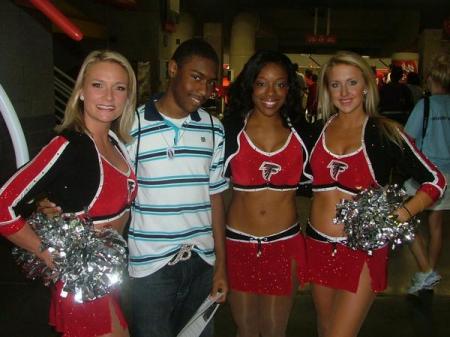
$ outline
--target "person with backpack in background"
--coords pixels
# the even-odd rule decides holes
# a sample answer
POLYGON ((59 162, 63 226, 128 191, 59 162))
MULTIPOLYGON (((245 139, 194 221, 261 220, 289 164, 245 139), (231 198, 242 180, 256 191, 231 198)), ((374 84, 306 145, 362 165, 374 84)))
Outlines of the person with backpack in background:
MULTIPOLYGON (((415 139, 417 145, 423 152, 443 173, 448 181, 450 177, 450 55, 440 55, 433 60, 429 73, 428 79, 431 95, 419 101, 413 109, 405 127, 406 132, 415 139)), ((411 246, 411 250, 418 264, 420 271, 413 276, 411 286, 408 290, 408 294, 416 294, 423 289, 431 289, 439 283, 441 276, 435 271, 442 248, 442 226, 444 215, 450 208, 450 192, 447 190, 442 198, 428 209, 428 223, 430 234, 430 239, 427 252, 422 234, 417 233, 414 241, 411 246)), ((417 185, 414 180, 409 180, 404 184, 407 191, 413 194, 417 185)))

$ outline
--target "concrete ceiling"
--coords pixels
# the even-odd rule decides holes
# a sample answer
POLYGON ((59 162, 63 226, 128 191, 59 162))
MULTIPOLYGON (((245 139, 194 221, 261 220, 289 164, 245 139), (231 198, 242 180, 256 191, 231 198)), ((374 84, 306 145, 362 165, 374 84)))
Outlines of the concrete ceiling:
MULTIPOLYGON (((230 32, 233 20, 239 13, 248 12, 254 13, 259 18, 256 36, 256 45, 258 49, 266 48, 277 49, 286 53, 331 54, 338 50, 352 50, 361 54, 376 57, 389 57, 393 52, 404 51, 418 52, 419 38, 423 28, 441 29, 444 19, 450 17, 450 0, 179 0, 180 11, 190 13, 199 27, 196 32, 201 35, 201 28, 205 22, 223 22, 225 46, 229 45, 230 32), (325 35, 328 27, 330 33, 337 41, 331 44, 321 44, 308 42, 305 36, 316 34, 325 35)), ((83 28, 88 33, 92 30, 90 37, 98 37, 99 32, 106 36, 105 29, 90 29, 92 25, 101 24, 105 16, 110 10, 136 12, 153 10, 163 5, 166 0, 54 0, 58 7, 65 8, 74 7, 86 12, 89 16, 92 24, 83 28), (132 3, 132 6, 117 6, 118 3, 132 3), (88 5, 96 2, 96 6, 88 5), (97 12, 91 9, 97 7, 97 12)), ((69 14, 73 19, 86 20, 79 15, 69 14)))
POLYGON ((419 33, 425 28, 441 28, 444 19, 450 15, 450 1, 445 0, 298 0, 186 0, 181 2, 182 10, 190 13, 195 17, 197 22, 219 21, 224 23, 226 37, 235 16, 242 12, 252 12, 260 18, 256 38, 256 47, 261 48, 276 48, 287 53, 332 53, 337 50, 348 49, 364 54, 380 57, 387 56, 396 51, 417 51, 419 33), (306 36, 313 34, 316 26, 316 34, 326 34, 328 18, 329 12, 329 33, 336 38, 336 43, 330 44, 319 44, 306 41, 306 36))

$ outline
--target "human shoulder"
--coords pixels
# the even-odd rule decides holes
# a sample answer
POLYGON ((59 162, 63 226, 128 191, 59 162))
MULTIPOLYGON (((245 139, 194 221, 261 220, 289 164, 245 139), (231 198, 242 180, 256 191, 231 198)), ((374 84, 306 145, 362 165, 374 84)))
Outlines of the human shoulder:
POLYGON ((200 119, 202 122, 206 121, 210 122, 212 118, 214 124, 222 124, 220 120, 215 116, 204 109, 203 108, 199 108, 198 107, 197 112, 199 115, 200 119))
POLYGON ((403 126, 397 122, 383 116, 378 116, 369 118, 366 126, 364 139, 366 143, 366 148, 371 147, 375 150, 378 148, 383 148, 391 150, 395 152, 401 149, 405 146, 405 141, 407 137, 404 130, 403 126))
POLYGON ((90 139, 88 135, 86 133, 73 130, 65 129, 67 130, 60 131, 62 132, 58 134, 57 137, 63 137, 69 141, 70 142, 81 142, 90 139))
POLYGON ((108 133, 109 138, 110 138, 115 145, 119 145, 119 144, 123 146, 124 144, 119 138, 115 132, 111 130, 109 130, 108 133))
MULTIPOLYGON (((214 129, 214 132, 219 134, 224 135, 225 132, 224 127, 220 119, 201 108, 200 107, 197 111, 199 118, 198 123, 201 123, 203 128, 204 127, 214 129)), ((197 122, 194 118, 191 118, 191 122, 195 123, 197 122)))
POLYGON ((435 103, 444 105, 448 107, 449 105, 450 107, 450 95, 448 94, 444 95, 433 95, 429 96, 430 101, 430 105, 431 104, 435 103))
POLYGON ((97 150, 94 142, 92 138, 88 134, 84 132, 80 132, 73 130, 63 130, 59 136, 64 138, 68 141, 67 150, 67 155, 84 157, 92 155, 97 155, 97 150))
POLYGON ((57 137, 62 137, 66 139, 70 144, 77 145, 82 144, 93 143, 92 140, 86 133, 73 130, 66 129, 61 132, 57 137))

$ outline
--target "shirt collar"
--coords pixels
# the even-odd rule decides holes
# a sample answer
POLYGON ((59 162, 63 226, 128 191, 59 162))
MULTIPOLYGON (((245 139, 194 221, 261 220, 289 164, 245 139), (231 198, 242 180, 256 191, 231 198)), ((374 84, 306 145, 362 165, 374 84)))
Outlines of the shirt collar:
MULTIPOLYGON (((163 95, 163 93, 159 93, 161 94, 154 95, 145 105, 144 118, 148 121, 164 121, 164 118, 159 112, 155 105, 155 102, 159 100, 163 95)), ((198 122, 201 119, 198 110, 195 111, 190 113, 191 120, 198 122)))

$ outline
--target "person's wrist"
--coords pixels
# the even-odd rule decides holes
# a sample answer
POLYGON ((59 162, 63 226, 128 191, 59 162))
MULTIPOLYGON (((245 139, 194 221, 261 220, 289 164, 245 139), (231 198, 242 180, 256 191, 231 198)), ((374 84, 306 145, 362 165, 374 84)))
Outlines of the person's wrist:
POLYGON ((409 218, 412 218, 413 216, 413 215, 406 205, 404 203, 401 207, 401 209, 405 210, 409 218))
POLYGON ((397 220, 400 222, 405 222, 410 220, 411 218, 410 212, 402 206, 401 207, 397 209, 396 213, 397 217, 397 220))

